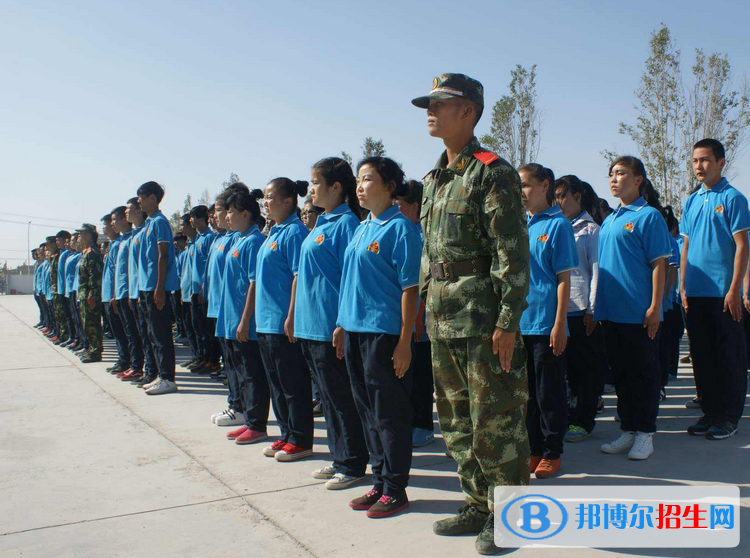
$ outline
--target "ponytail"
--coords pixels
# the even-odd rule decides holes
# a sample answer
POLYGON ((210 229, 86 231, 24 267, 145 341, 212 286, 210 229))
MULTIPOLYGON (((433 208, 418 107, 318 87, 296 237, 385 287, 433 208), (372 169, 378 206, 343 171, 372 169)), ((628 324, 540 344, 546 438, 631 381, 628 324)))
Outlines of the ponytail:
POLYGON ((546 194, 546 200, 549 206, 555 205, 555 177, 552 170, 537 163, 528 163, 517 170, 528 172, 533 177, 541 182, 547 179, 548 183, 548 188, 546 194))
POLYGON ((336 157, 330 157, 319 160, 312 168, 321 174, 326 181, 326 185, 330 186, 337 182, 341 185, 343 194, 343 199, 348 205, 352 212, 359 218, 361 210, 358 199, 356 195, 356 181, 351 167, 348 162, 343 159, 336 157))
POLYGON ((227 207, 233 206, 239 211, 245 211, 249 212, 252 222, 258 224, 260 216, 260 208, 257 200, 262 198, 264 194, 261 190, 255 189, 248 193, 241 191, 237 191, 230 195, 226 204, 227 207))
POLYGON ((554 190, 558 197, 565 197, 568 193, 580 195, 580 204, 582 209, 588 213, 599 226, 603 221, 601 213, 601 209, 600 200, 590 184, 582 181, 575 175, 565 175, 556 180, 554 184, 554 190))
POLYGON ((291 179, 284 177, 279 177, 272 180, 270 184, 279 191, 284 198, 293 198, 295 207, 297 204, 297 197, 300 196, 305 197, 307 194, 309 183, 306 181, 292 181, 291 179))

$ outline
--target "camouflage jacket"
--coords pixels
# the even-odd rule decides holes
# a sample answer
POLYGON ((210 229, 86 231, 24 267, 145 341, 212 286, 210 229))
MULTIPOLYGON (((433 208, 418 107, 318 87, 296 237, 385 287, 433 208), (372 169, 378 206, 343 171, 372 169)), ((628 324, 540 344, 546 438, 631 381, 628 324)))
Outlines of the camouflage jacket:
POLYGON ((97 302, 101 300, 103 261, 101 253, 97 248, 90 247, 83 250, 80 262, 79 273, 79 282, 78 297, 80 301, 85 301, 88 296, 94 296, 97 302))
POLYGON ((529 282, 529 246, 526 220, 521 201, 521 185, 519 175, 511 165, 500 157, 482 149, 477 139, 473 138, 451 164, 447 165, 447 153, 443 153, 436 166, 424 179, 424 194, 420 217, 424 235, 420 280, 420 293, 426 303, 428 332, 432 339, 442 339, 491 336, 495 328, 510 332, 517 332, 521 316, 525 308, 529 282), (490 273, 462 276, 453 281, 431 279, 429 262, 455 262, 482 257, 492 257, 490 273))
POLYGON ((50 262, 50 286, 52 294, 54 295, 58 294, 58 276, 59 266, 60 252, 51 256, 49 260, 50 262))

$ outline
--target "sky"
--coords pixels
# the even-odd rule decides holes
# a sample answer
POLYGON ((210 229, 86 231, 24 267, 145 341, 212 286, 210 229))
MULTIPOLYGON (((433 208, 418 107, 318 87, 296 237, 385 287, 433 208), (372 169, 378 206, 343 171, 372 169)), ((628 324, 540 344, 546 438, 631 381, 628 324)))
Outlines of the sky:
MULTIPOLYGON (((153 179, 165 186, 164 214, 180 210, 188 192, 196 199, 206 188, 214 195, 233 172, 253 189, 278 176, 307 180, 315 160, 347 151, 357 161, 365 136, 383 140, 388 155, 401 163, 408 177, 421 179, 433 166, 444 146, 427 134, 425 111, 412 107, 410 99, 428 93, 435 75, 459 71, 480 80, 485 88, 485 112, 476 135, 488 132, 492 104, 506 92, 513 67, 537 65, 537 97, 543 116, 539 161, 559 175, 575 174, 591 183, 601 196, 610 200, 603 149, 636 154, 635 146, 617 131, 619 122, 636 120, 634 105, 651 33, 665 23, 683 54, 683 73, 688 75, 695 47, 728 54, 737 82, 750 72, 749 1, 692 1, 487 1, 474 7, 467 2, 383 0, 377 2, 241 1, 16 1, 0 0, 0 260, 16 267, 26 257, 27 233, 32 248, 61 228, 74 229, 85 221, 98 225, 101 216, 132 197, 140 184, 153 179)), ((749 149, 735 163, 734 185, 750 197, 750 153, 749 149)))

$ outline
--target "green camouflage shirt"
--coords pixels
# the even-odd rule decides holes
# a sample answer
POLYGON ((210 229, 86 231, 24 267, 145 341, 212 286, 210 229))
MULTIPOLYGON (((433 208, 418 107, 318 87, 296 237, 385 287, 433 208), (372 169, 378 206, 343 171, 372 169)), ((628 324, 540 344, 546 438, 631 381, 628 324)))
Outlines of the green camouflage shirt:
POLYGON ((423 203, 420 216, 424 237, 419 290, 426 303, 428 332, 432 339, 446 339, 478 336, 491 337, 495 328, 510 332, 517 332, 521 316, 525 308, 529 282, 529 246, 526 220, 521 201, 521 183, 518 173, 508 162, 482 149, 477 139, 473 138, 451 164, 447 166, 447 153, 443 153, 434 169, 425 177, 423 203), (458 277, 455 281, 431 279, 429 262, 455 262, 487 256, 493 258, 490 273, 458 277))
POLYGON ((94 296, 97 302, 101 300, 102 279, 103 265, 102 255, 98 249, 91 247, 83 250, 80 262, 79 273, 79 284, 78 297, 80 301, 85 301, 88 296, 94 296))
POLYGON ((58 277, 59 265, 60 253, 59 252, 50 257, 50 286, 52 294, 54 295, 58 294, 58 277))

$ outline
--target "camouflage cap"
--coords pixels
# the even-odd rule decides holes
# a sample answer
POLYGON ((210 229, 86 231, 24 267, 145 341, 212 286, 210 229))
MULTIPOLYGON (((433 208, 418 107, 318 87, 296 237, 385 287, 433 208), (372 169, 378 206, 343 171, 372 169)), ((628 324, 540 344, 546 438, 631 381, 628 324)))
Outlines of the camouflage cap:
POLYGON ((86 223, 85 223, 78 229, 75 230, 79 233, 84 232, 88 233, 93 236, 97 236, 98 234, 94 225, 86 223))
POLYGON ((463 74, 451 73, 446 73, 434 78, 431 92, 426 96, 419 97, 412 100, 412 104, 420 108, 427 109, 429 106, 430 99, 439 99, 462 98, 475 102, 483 107, 483 87, 480 82, 463 74))

